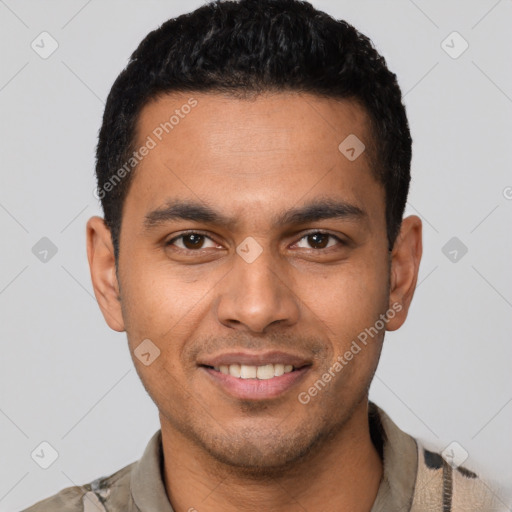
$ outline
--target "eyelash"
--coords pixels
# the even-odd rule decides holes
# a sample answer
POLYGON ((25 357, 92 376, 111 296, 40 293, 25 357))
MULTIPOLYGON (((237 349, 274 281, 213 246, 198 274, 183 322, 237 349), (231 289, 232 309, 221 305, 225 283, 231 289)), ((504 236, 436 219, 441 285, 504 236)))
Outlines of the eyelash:
MULTIPOLYGON (((166 242, 165 246, 172 246, 174 242, 187 236, 193 234, 202 236, 216 243, 211 237, 204 233, 200 231, 186 231, 166 242)), ((301 241, 309 236, 316 234, 326 235, 334 239, 342 246, 346 246, 348 244, 343 240, 339 238, 339 237, 331 233, 320 230, 315 230, 305 234, 299 239, 297 243, 301 241)), ((200 253, 203 251, 209 249, 184 249, 178 246, 176 249, 183 252, 190 253, 200 253)), ((312 249, 308 249, 315 252, 323 252, 328 251, 333 248, 333 246, 321 249, 310 248, 312 249)))

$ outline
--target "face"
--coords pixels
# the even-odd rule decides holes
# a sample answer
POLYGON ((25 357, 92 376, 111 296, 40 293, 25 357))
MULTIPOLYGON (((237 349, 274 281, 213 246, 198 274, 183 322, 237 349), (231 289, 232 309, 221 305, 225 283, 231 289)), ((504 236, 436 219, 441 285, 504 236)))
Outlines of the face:
POLYGON ((353 158, 361 146, 342 151, 338 147, 351 133, 369 148, 370 138, 365 111, 355 103, 289 93, 260 96, 249 101, 205 93, 165 95, 146 106, 139 117, 136 147, 152 146, 138 164, 124 205, 117 278, 109 234, 99 218, 89 220, 89 258, 95 291, 106 320, 113 329, 126 331, 135 366, 146 389, 159 409, 163 432, 178 434, 218 461, 242 468, 276 468, 289 465, 344 427, 364 401, 379 358, 385 330, 397 329, 404 320, 416 280, 421 250, 419 218, 404 221, 401 238, 390 259, 386 230, 384 189, 373 177, 367 151, 353 158), (161 128, 178 109, 172 127, 161 128))

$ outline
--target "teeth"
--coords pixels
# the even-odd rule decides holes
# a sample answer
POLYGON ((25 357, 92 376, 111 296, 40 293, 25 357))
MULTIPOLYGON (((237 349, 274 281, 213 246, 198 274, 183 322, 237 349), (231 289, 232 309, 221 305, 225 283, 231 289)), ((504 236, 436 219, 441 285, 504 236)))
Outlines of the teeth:
POLYGON ((229 368, 229 374, 234 377, 240 378, 241 376, 241 366, 237 364, 231 364, 233 365, 229 365, 228 370, 229 368))
POLYGON ((226 375, 230 375, 237 378, 248 379, 254 379, 265 380, 281 376, 286 373, 289 373, 293 371, 293 365, 275 364, 269 364, 261 366, 257 366, 234 364, 230 365, 223 365, 214 367, 215 370, 226 375))
POLYGON ((285 365, 281 364, 275 364, 274 367, 274 375, 276 376, 280 376, 284 374, 285 370, 285 365))
POLYGON ((275 375, 274 366, 273 364, 269 364, 264 366, 259 366, 257 369, 256 377, 261 380, 272 379, 275 375))

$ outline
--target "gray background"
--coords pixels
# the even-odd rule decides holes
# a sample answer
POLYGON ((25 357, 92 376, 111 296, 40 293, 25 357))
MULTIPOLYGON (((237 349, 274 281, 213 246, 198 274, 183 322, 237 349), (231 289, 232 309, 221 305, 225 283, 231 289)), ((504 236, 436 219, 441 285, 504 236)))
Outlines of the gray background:
MULTIPOLYGON (((165 20, 203 4, 199 1, 0 1, 0 111, 1 115, 0 226, 3 240, 0 255, 0 306, 2 333, 0 367, 0 511, 16 511, 65 487, 106 475, 139 458, 150 436, 159 428, 157 410, 141 386, 128 353, 125 335, 108 330, 92 293, 85 249, 85 221, 101 211, 94 195, 94 149, 105 100, 112 83, 141 39, 165 20), (48 469, 41 469, 30 455, 45 440, 57 450, 59 457, 48 469), (46 30, 60 46, 45 60, 30 46, 46 30), (44 256, 32 249, 45 236, 59 251, 44 256)), ((512 294, 511 249, 512 185, 510 144, 512 140, 512 1, 315 1, 313 5, 350 22, 371 38, 397 75, 404 94, 414 142, 413 179, 407 213, 419 214, 424 222, 424 253, 418 287, 407 324, 397 332, 388 334, 371 396, 404 430, 442 449, 455 440, 469 455, 466 466, 480 468, 499 483, 512 483, 512 423, 511 330, 512 294), (447 54, 441 43, 456 30, 470 45, 457 59, 447 54), (452 236, 458 239, 443 249, 452 236)), ((452 53, 461 51, 463 42, 451 35, 446 42, 452 53)))

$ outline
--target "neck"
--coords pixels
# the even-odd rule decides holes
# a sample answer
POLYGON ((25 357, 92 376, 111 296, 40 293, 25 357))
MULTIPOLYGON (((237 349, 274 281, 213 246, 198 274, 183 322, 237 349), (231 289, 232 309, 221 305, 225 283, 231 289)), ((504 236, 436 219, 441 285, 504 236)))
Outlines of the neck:
POLYGON ((162 421, 162 438, 164 458, 164 481, 167 493, 175 512, 199 511, 204 512, 219 512, 273 510, 284 512, 302 512, 306 510, 334 510, 342 512, 369 512, 376 498, 383 470, 381 459, 371 440, 368 421, 367 400, 363 400, 340 431, 299 462, 266 478, 247 475, 214 459, 200 447, 178 432, 167 422, 162 421))

